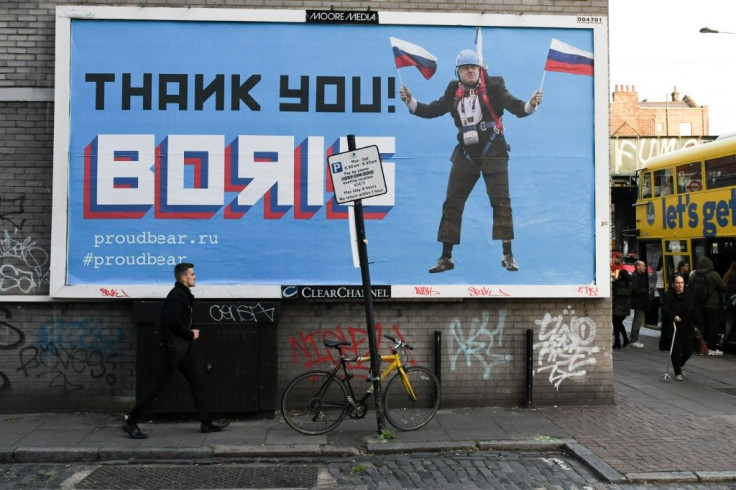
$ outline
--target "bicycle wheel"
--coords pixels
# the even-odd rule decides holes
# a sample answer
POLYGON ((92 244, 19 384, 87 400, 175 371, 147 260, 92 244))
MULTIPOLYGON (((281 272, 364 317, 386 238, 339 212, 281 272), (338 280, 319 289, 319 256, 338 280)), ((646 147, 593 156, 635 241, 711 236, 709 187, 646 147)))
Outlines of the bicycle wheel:
POLYGON ((304 434, 310 435, 323 434, 335 428, 345 418, 348 408, 347 391, 343 382, 331 373, 326 371, 311 371, 302 374, 290 382, 283 394, 281 402, 281 411, 287 424, 295 430, 304 434))
POLYGON ((407 431, 419 429, 428 423, 434 416, 438 409, 440 401, 440 385, 436 376, 430 371, 423 367, 416 366, 403 369, 416 398, 412 398, 403 381, 400 371, 388 381, 383 397, 384 401, 384 408, 386 419, 397 429, 407 431))

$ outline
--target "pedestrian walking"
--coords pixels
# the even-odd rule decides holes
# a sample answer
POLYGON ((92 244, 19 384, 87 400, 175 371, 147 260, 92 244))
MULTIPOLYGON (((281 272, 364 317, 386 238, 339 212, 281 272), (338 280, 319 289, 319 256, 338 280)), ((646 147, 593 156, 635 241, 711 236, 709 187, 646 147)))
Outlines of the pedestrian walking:
POLYGON ((646 312, 650 306, 650 291, 645 262, 640 260, 635 263, 635 270, 632 275, 631 286, 632 284, 631 295, 631 306, 634 310, 630 339, 630 347, 639 349, 644 348, 644 345, 638 341, 640 329, 645 317, 646 312))
POLYGON ((190 289, 196 286, 196 276, 193 263, 180 263, 175 266, 174 273, 176 282, 164 301, 161 318, 161 322, 164 338, 166 357, 164 365, 154 386, 128 414, 122 428, 132 439, 144 439, 148 437, 137 425, 141 415, 155 400, 158 395, 164 390, 175 370, 179 370, 188 382, 199 420, 201 421, 200 429, 203 434, 223 430, 230 422, 217 422, 211 418, 207 405, 204 365, 193 353, 193 344, 200 336, 200 330, 192 327, 194 297, 190 289))
POLYGON ((687 360, 692 356, 694 341, 694 327, 695 303, 692 293, 685 288, 685 280, 681 275, 675 275, 672 286, 664 295, 662 306, 662 328, 660 332, 659 350, 672 350, 670 355, 676 381, 683 381, 683 369, 687 360))
POLYGON ((696 323, 700 328, 709 349, 707 355, 712 356, 718 356, 724 354, 719 348, 718 336, 719 332, 722 293, 726 291, 726 285, 719 274, 714 269, 713 262, 708 257, 701 257, 698 261, 698 268, 692 272, 688 283, 691 287, 697 303, 696 323), (700 283, 705 287, 703 293, 698 292, 701 288, 700 283))
POLYGON ((718 347, 718 350, 724 351, 726 345, 728 345, 733 328, 734 323, 736 323, 736 261, 733 261, 723 278, 723 281, 726 285, 726 290, 724 294, 725 310, 724 333, 718 347))
POLYGON ((629 340, 623 322, 626 317, 630 314, 631 308, 631 276, 627 270, 621 269, 617 278, 612 285, 612 314, 613 332, 614 340, 613 349, 620 349, 629 345, 629 340), (623 345, 621 342, 622 337, 623 345))

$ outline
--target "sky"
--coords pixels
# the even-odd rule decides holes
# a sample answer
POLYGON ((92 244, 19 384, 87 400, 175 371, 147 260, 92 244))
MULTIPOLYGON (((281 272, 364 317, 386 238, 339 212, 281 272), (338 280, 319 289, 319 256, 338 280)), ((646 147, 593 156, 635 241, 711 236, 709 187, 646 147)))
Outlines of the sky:
POLYGON ((711 136, 736 132, 736 0, 609 0, 609 12, 610 96, 616 85, 635 85, 640 100, 648 99, 653 102, 669 100, 675 86, 682 97, 687 95, 699 105, 709 105, 711 136), (703 34, 698 31, 705 26, 723 32, 719 34, 703 34), (735 34, 724 34, 724 30, 735 34))

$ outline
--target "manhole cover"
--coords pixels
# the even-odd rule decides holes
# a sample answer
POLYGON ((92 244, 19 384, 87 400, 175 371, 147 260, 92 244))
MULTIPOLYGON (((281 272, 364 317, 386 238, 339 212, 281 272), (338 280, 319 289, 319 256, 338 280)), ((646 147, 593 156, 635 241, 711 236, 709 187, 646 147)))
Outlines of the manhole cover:
POLYGON ((250 488, 310 488, 315 486, 318 472, 318 467, 298 467, 229 465, 225 466, 214 465, 192 466, 158 465, 138 465, 134 466, 104 466, 96 469, 76 485, 75 488, 84 489, 196 489, 216 488, 225 489, 250 488))

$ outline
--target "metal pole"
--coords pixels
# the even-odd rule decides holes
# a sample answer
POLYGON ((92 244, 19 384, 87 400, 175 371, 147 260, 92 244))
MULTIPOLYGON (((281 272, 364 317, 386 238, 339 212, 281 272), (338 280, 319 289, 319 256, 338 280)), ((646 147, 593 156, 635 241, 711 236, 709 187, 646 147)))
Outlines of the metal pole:
MULTIPOLYGON (((376 410, 378 433, 381 434, 384 429, 384 418, 381 393, 380 370, 380 358, 377 346, 372 298, 372 290, 371 286, 363 211, 362 200, 358 199, 354 203, 355 225, 363 288, 370 356, 371 358, 370 379, 373 384, 374 399, 376 410)), ((349 151, 356 150, 355 135, 347 135, 349 151)))
POLYGON ((435 329, 434 336, 434 373, 441 382, 441 331, 435 329))
MULTIPOLYGON (((434 335, 434 371, 441 386, 441 330, 435 330, 434 335)), ((439 394, 435 393, 433 394, 436 396, 439 394)))
POLYGON ((533 364, 533 329, 526 329, 526 372, 525 407, 530 408, 533 403, 533 372, 532 368, 533 364))

